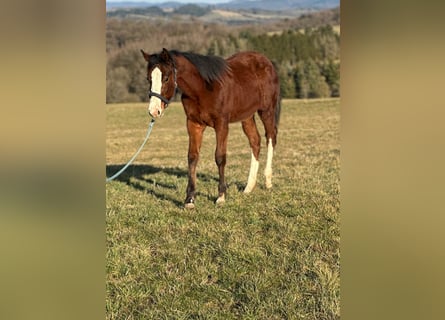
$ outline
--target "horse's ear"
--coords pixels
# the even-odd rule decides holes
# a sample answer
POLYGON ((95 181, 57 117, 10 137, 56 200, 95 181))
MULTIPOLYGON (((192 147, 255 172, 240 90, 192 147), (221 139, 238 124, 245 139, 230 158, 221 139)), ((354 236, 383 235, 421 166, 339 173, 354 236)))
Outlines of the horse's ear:
POLYGON ((148 62, 149 60, 150 55, 145 52, 141 49, 141 52, 145 60, 148 62))
POLYGON ((171 61, 172 59, 170 54, 168 50, 164 48, 163 49, 160 55, 161 60, 162 60, 167 63, 171 61))

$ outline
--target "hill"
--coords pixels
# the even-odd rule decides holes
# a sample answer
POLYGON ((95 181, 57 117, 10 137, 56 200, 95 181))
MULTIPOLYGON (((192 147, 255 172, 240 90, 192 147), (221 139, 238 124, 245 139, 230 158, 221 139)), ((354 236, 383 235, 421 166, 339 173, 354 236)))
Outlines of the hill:
MULTIPOLYGON (((172 2, 164 3, 160 6, 118 7, 110 8, 106 13, 108 18, 116 17, 123 19, 159 19, 167 21, 192 21, 196 18, 204 22, 213 23, 221 23, 229 25, 262 24, 266 22, 276 22, 285 20, 289 21, 302 16, 311 16, 311 20, 318 15, 327 17, 329 16, 335 20, 339 21, 339 14, 335 14, 339 11, 339 7, 332 9, 322 10, 315 8, 296 8, 284 9, 285 5, 279 5, 289 1, 278 1, 275 10, 263 9, 248 9, 244 8, 236 9, 224 5, 212 6, 205 6, 194 4, 188 4, 176 6, 177 2, 172 2), (325 12, 335 12, 334 16, 325 12), (278 10, 278 8, 283 8, 283 10, 278 10)), ((254 3, 262 3, 264 8, 269 8, 270 2, 265 0, 263 1, 251 1, 254 3)), ((325 21, 325 24, 329 24, 334 25, 339 23, 334 21, 325 21)), ((239 5, 245 5, 243 0, 239 5)))
MULTIPOLYGON (((235 0, 212 5, 204 2, 194 4, 201 7, 208 7, 232 10, 259 10, 282 11, 300 9, 309 9, 316 10, 332 8, 339 6, 341 1, 337 0, 252 0, 235 0)), ((134 2, 110 1, 106 3, 106 11, 112 11, 118 9, 143 8, 148 7, 153 7, 153 6, 165 9, 168 8, 173 10, 186 4, 174 1, 165 2, 161 1, 157 2, 134 2)))
POLYGON ((340 5, 339 0, 259 0, 255 1, 241 0, 234 0, 229 2, 217 5, 217 7, 229 9, 234 10, 240 10, 255 9, 277 11, 281 11, 299 9, 322 9, 333 8, 340 5))

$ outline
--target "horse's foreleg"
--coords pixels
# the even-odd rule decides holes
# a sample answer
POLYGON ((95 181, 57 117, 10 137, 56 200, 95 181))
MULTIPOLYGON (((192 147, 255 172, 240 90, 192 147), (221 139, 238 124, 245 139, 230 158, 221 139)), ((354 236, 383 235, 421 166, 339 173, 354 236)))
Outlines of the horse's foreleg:
POLYGON ((187 119, 187 127, 189 138, 188 163, 188 183, 187 187, 185 204, 185 208, 194 210, 195 206, 196 174, 196 168, 199 158, 199 154, 201 146, 203 134, 205 126, 195 123, 187 119))
POLYGON ((221 204, 225 202, 225 196, 227 187, 226 185, 224 172, 226 163, 227 142, 228 132, 228 123, 226 122, 219 125, 215 126, 216 136, 216 142, 217 144, 215 154, 215 161, 217 165, 219 174, 218 197, 216 201, 217 204, 221 204))

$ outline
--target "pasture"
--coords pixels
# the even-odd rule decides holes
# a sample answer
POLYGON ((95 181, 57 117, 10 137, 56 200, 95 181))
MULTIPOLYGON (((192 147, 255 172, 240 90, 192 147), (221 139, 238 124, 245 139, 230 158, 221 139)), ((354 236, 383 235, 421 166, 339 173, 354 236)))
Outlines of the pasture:
MULTIPOLYGON (((340 116, 338 99, 322 100, 283 100, 277 143, 273 163, 273 188, 267 191, 263 173, 267 148, 261 121, 256 117, 262 140, 259 175, 256 188, 248 195, 241 193, 247 181, 250 162, 250 147, 239 123, 230 124, 226 171, 228 187, 226 202, 223 206, 216 206, 218 173, 214 160, 215 136, 212 127, 205 131, 198 168, 196 210, 183 210, 187 180, 187 158, 188 138, 185 125, 185 116, 181 104, 176 102, 169 106, 163 118, 157 119, 149 141, 135 162, 119 177, 106 185, 106 314, 108 319, 340 319, 339 186, 339 127, 340 116)), ((107 176, 111 175, 130 159, 143 140, 149 120, 146 103, 106 105, 106 148, 107 176)))

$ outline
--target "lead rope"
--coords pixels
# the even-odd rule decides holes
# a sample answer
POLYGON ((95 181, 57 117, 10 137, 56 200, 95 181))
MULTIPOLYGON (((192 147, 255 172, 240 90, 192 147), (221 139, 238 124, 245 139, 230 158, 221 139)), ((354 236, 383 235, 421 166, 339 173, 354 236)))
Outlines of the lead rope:
POLYGON ((145 139, 142 144, 137 151, 125 166, 112 176, 106 178, 106 182, 109 182, 113 180, 117 177, 124 171, 126 170, 129 165, 133 162, 143 148, 146 143, 148 140, 154 124, 155 123, 155 119, 153 117, 150 122, 148 127, 147 132, 145 139))

